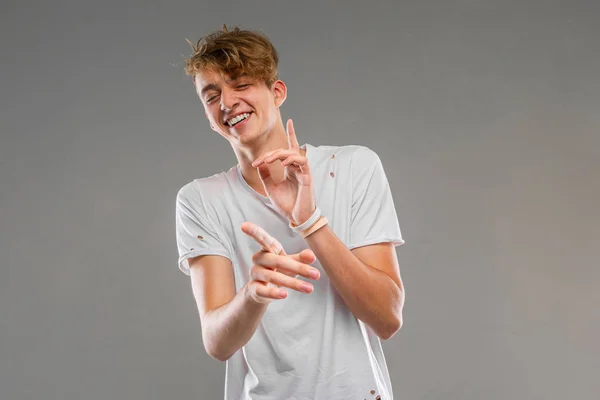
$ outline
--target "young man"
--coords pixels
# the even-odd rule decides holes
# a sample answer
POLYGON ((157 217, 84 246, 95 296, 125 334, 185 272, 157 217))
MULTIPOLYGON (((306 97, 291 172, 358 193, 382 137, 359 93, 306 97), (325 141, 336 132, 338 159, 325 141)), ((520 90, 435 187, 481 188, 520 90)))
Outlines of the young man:
POLYGON ((394 247, 403 243, 391 193, 381 162, 376 153, 364 146, 299 146, 292 121, 287 120, 287 134, 279 111, 287 96, 287 87, 277 76, 278 55, 270 40, 260 33, 224 27, 222 31, 211 33, 192 45, 194 53, 186 62, 186 73, 191 76, 212 129, 229 141, 239 163, 227 171, 187 183, 178 193, 176 203, 176 230, 180 269, 190 277, 201 321, 203 343, 209 355, 226 362, 225 399, 392 399, 392 388, 380 340, 389 338, 401 328, 404 291, 394 247))

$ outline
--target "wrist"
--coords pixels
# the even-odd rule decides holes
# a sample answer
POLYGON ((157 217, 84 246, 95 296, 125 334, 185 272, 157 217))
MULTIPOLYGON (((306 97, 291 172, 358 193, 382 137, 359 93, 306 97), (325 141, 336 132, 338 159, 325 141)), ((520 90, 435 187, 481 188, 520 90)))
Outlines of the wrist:
POLYGON ((289 225, 291 229, 295 232, 299 234, 304 238, 306 238, 324 226, 328 224, 327 218, 322 215, 321 210, 317 207, 311 216, 303 223, 299 225, 295 225, 292 221, 289 225))
POLYGON ((311 215, 307 218, 304 218, 301 223, 297 224, 293 221, 290 221, 289 224, 290 229, 291 229, 297 233, 300 233, 305 230, 309 228, 321 217, 321 210, 315 206, 315 208, 311 215))
POLYGON ((312 210, 309 214, 304 213, 296 218, 292 216, 289 220, 290 226, 295 226, 293 227, 304 225, 314 214, 314 213, 318 211, 318 207, 315 205, 312 210))
POLYGON ((306 238, 322 228, 329 223, 326 217, 322 216, 316 222, 307 229, 301 232, 302 237, 306 239, 306 238))

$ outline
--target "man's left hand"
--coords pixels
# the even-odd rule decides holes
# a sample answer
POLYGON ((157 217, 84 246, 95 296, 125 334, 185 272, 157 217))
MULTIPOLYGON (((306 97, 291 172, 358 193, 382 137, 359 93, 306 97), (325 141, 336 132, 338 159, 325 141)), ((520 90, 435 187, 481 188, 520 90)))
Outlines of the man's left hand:
POLYGON ((313 190, 313 181, 307 158, 301 154, 298 142, 295 133, 292 120, 288 119, 287 123, 288 149, 280 149, 269 152, 257 158, 251 165, 257 169, 267 195, 280 212, 296 225, 300 225, 310 218, 316 208, 313 190), (273 182, 268 165, 279 159, 284 169, 284 180, 278 183, 273 182))

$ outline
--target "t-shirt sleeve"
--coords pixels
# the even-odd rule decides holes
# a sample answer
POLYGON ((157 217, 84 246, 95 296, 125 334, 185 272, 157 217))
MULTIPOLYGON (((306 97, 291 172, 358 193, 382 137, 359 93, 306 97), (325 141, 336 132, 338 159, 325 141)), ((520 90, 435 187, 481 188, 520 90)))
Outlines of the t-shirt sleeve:
POLYGON ((352 186, 353 184, 350 229, 350 249, 383 242, 390 242, 397 246, 404 244, 389 184, 379 156, 373 150, 361 145, 352 155, 351 165, 352 173, 352 186))
POLYGON ((228 245, 228 241, 225 234, 207 211, 200 196, 192 191, 181 189, 177 196, 176 203, 176 239, 179 257, 178 262, 179 269, 187 275, 190 275, 188 259, 194 257, 201 255, 219 255, 232 260, 231 252, 228 245))

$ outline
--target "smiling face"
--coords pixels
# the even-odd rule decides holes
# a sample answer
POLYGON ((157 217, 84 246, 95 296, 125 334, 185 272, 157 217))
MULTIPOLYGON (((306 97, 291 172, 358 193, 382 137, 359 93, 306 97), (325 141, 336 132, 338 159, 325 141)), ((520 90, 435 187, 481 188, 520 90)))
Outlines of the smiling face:
POLYGON ((239 147, 267 134, 273 130, 278 124, 282 126, 279 108, 286 98, 287 89, 283 81, 277 80, 269 88, 264 81, 245 75, 233 79, 215 69, 206 69, 201 71, 194 77, 194 81, 197 93, 204 107, 206 115, 212 128, 235 146, 239 147))

